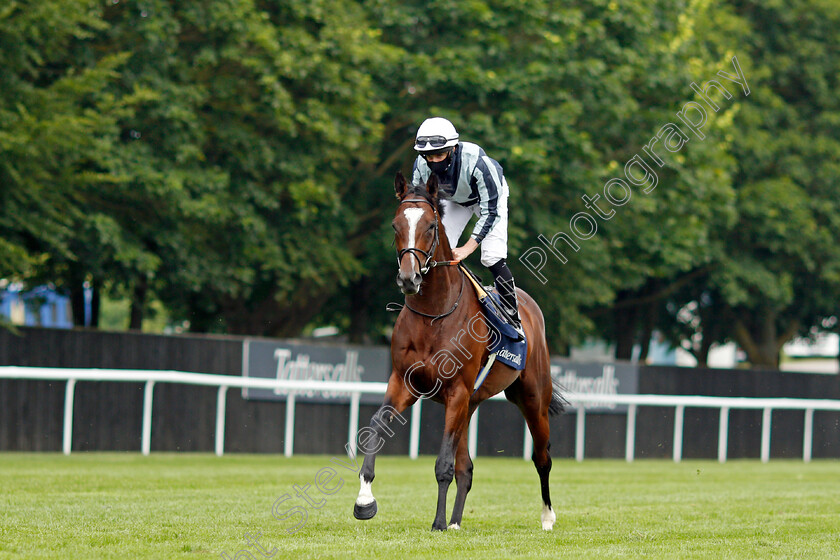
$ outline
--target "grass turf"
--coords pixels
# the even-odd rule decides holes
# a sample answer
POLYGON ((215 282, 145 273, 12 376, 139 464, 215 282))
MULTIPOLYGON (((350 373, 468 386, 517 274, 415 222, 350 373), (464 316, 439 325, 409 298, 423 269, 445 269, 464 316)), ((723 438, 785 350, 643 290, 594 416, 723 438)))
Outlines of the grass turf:
MULTIPOLYGON (((293 457, 238 455, 152 454, 80 453, 72 455, 0 453, 0 559, 11 558, 196 558, 266 558, 243 537, 250 532, 273 558, 362 558, 366 559, 439 558, 489 559, 510 558, 840 558, 840 462, 732 461, 722 465, 708 461, 588 461, 554 460, 552 494, 557 521, 551 533, 540 529, 539 482, 532 464, 518 459, 478 458, 461 531, 430 532, 435 504, 434 457, 407 458, 379 457, 373 490, 379 505, 379 515, 363 523, 352 518, 352 507, 359 485, 355 474, 324 456, 293 457), (306 506, 309 518, 294 535, 285 531, 301 518, 295 515, 281 521, 272 516, 272 504, 285 493, 292 497, 276 508, 280 515, 295 506, 306 506), (332 481, 320 480, 327 490, 345 482, 334 494, 323 495, 313 484, 317 472, 332 466, 338 474, 332 481), (307 493, 319 509, 298 498, 292 485, 312 484, 307 493)), ((456 489, 450 488, 449 512, 456 489)))

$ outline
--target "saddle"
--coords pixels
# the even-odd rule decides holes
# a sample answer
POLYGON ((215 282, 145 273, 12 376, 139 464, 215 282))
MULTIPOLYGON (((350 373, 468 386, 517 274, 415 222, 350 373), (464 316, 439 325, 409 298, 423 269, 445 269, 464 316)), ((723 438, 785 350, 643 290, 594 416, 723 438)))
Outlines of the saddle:
POLYGON ((491 334, 490 347, 490 357, 476 380, 474 391, 478 389, 483 382, 493 363, 497 359, 501 362, 515 369, 524 370, 527 352, 527 339, 521 339, 512 325, 503 307, 499 294, 492 288, 482 286, 482 282, 462 261, 459 265, 472 285, 480 302, 483 314, 490 330, 495 332, 491 334))

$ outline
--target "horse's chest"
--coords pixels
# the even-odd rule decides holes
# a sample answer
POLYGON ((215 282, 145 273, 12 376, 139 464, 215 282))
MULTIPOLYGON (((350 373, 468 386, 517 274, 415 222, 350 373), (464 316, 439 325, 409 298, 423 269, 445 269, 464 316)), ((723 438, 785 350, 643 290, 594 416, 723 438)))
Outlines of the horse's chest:
POLYGON ((470 340, 462 340, 450 334, 446 336, 435 336, 419 337, 408 342, 393 355, 395 370, 404 372, 411 369, 418 370, 422 369, 428 374, 435 374, 445 377, 450 377, 457 371, 466 367, 480 357, 483 348, 479 348, 474 344, 468 344, 470 340))

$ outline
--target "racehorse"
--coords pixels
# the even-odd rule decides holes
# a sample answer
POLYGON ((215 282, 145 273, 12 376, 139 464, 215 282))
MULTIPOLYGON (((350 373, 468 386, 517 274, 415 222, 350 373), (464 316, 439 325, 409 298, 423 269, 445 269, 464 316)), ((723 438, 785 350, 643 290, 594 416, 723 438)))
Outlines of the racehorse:
POLYGON ((551 378, 543 315, 534 300, 517 288, 521 320, 528 344, 525 368, 518 371, 496 360, 477 392, 473 390, 479 372, 488 359, 492 327, 484 320, 477 295, 453 257, 441 219, 444 209, 440 204, 438 180, 433 173, 425 185, 408 185, 401 172, 395 177, 395 188, 399 203, 393 222, 399 267, 397 284, 405 296, 405 304, 396 320, 391 343, 392 368, 383 404, 373 416, 362 450, 366 454, 360 473, 360 490, 354 506, 354 516, 358 519, 371 519, 378 511, 371 489, 376 453, 384 443, 383 433, 393 434, 386 425, 421 398, 429 398, 445 405, 445 423, 443 439, 435 465, 435 474, 438 484, 437 508, 432 530, 459 529, 466 499, 472 483, 473 464, 468 451, 468 427, 471 416, 480 403, 501 391, 523 414, 533 438, 533 461, 540 479, 543 506, 541 516, 542 529, 551 530, 556 519, 550 500, 549 475, 552 463, 549 453, 549 416, 563 411, 563 401, 551 378), (447 491, 455 476, 457 492, 449 525, 445 524, 447 491))

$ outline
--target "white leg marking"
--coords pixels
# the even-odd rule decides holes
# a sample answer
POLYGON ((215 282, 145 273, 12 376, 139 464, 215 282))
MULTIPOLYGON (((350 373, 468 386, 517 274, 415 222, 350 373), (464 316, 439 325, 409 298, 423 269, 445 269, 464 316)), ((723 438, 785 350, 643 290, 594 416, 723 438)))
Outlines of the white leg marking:
MULTIPOLYGON (((421 208, 408 208, 403 211, 409 226, 409 231, 408 235, 409 243, 406 249, 414 248, 416 239, 416 227, 419 220, 425 211, 421 208)), ((414 253, 410 252, 409 254, 412 260, 412 266, 415 259, 414 253)))
POLYGON ((556 520, 556 515, 552 508, 544 504, 541 517, 542 525, 543 530, 552 530, 554 523, 556 520))
POLYGON ((360 475, 360 479, 361 485, 358 497, 357 496, 356 504, 360 506, 365 506, 370 504, 375 501, 371 488, 371 482, 365 482, 362 475, 360 475))
POLYGON ((460 530, 460 525, 456 523, 452 523, 454 524, 450 524, 448 527, 449 530, 460 530))

